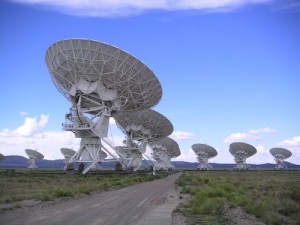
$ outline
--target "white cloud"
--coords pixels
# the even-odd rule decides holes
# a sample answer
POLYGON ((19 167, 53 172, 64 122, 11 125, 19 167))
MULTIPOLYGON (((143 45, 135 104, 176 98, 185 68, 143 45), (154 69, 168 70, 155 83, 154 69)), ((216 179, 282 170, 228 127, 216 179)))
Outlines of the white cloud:
POLYGON ((254 140, 258 140, 261 138, 252 135, 248 133, 233 133, 223 141, 226 143, 237 142, 237 141, 254 140))
POLYGON ((170 138, 177 140, 184 140, 189 139, 195 136, 195 134, 190 132, 180 131, 174 131, 170 136, 170 138))
POLYGON ((224 10, 228 11, 247 4, 260 4, 275 1, 273 0, 197 0, 140 0, 139 1, 133 0, 12 0, 10 1, 27 4, 42 6, 56 10, 66 14, 85 16, 111 17, 118 16, 134 15, 149 10, 166 10, 170 11, 181 10, 224 10))
POLYGON ((294 137, 293 138, 284 140, 276 144, 279 146, 288 147, 299 147, 300 149, 300 135, 294 137))
POLYGON ((253 140, 259 140, 261 139, 257 136, 253 135, 254 134, 273 133, 277 133, 275 132, 277 131, 271 128, 267 127, 266 128, 252 129, 247 132, 243 133, 237 132, 238 133, 233 133, 223 141, 226 143, 234 142, 238 141, 253 140))
POLYGON ((114 118, 112 116, 109 121, 109 125, 112 126, 116 126, 116 122, 114 118))
POLYGON ((2 145, 1 153, 5 155, 20 155, 26 157, 25 150, 27 148, 37 150, 45 156, 45 159, 59 159, 63 158, 60 152, 60 148, 65 147, 70 148, 76 150, 79 148, 80 139, 76 138, 72 132, 59 131, 57 132, 44 132, 43 137, 38 138, 34 136, 30 137, 18 136, 10 136, 10 138, 5 137, 0 135, 0 142, 2 145))
POLYGON ((187 151, 181 150, 181 155, 171 160, 174 161, 178 161, 193 162, 197 162, 197 156, 191 148, 187 151))
POLYGON ((24 150, 27 148, 37 150, 43 154, 46 159, 54 159, 63 158, 60 152, 60 148, 65 147, 71 148, 75 150, 79 148, 80 139, 75 138, 74 134, 72 132, 58 131, 46 132, 42 130, 48 122, 49 115, 41 115, 39 119, 35 117, 35 118, 26 117, 24 124, 14 130, 4 129, 0 132, 1 153, 5 155, 19 155, 27 157, 24 150))
POLYGON ((257 153, 266 153, 267 152, 264 146, 260 145, 256 147, 257 151, 257 153))
POLYGON ((276 133, 276 130, 272 129, 268 127, 265 128, 253 129, 248 132, 252 134, 267 133, 276 133))
POLYGON ((16 129, 11 131, 8 129, 4 129, 1 131, 0 132, 0 136, 11 137, 16 137, 20 136, 25 137, 33 137, 33 136, 37 137, 41 137, 43 136, 43 132, 42 130, 44 126, 48 123, 49 115, 41 115, 40 119, 39 121, 36 117, 34 118, 26 117, 25 120, 24 124, 19 127, 16 129))
POLYGON ((40 121, 39 119, 38 121, 36 117, 34 118, 26 117, 25 122, 25 124, 17 128, 14 132, 19 135, 27 137, 32 136, 41 136, 42 134, 42 128, 48 123, 49 115, 41 115, 40 121))

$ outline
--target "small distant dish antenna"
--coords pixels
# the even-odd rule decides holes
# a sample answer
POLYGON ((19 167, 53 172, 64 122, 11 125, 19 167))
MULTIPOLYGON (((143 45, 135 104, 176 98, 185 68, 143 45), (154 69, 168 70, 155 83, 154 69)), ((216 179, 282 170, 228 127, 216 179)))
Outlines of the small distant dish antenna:
POLYGON ((73 150, 68 148, 61 148, 60 150, 65 159, 64 161, 66 165, 64 168, 65 169, 68 167, 66 166, 70 163, 70 159, 73 158, 71 157, 75 155, 76 151, 73 150))
POLYGON ((152 150, 152 157, 155 161, 153 168, 153 175, 155 175, 156 171, 161 169, 164 170, 173 169, 174 167, 171 162, 171 159, 177 157, 181 154, 179 146, 177 142, 172 139, 168 137, 164 137, 166 138, 153 139, 149 141, 149 144, 152 150))
MULTIPOLYGON (((128 112, 117 112, 113 114, 115 120, 117 125, 123 132, 127 136, 124 142, 125 146, 122 148, 131 152, 135 152, 137 151, 145 155, 146 149, 149 141, 153 139, 166 137, 173 132, 173 126, 169 120, 161 114, 153 110, 149 109, 147 110, 128 112)), ((142 165, 142 159, 143 158, 139 157, 135 159, 140 161, 135 164, 142 165)), ((138 167, 133 169, 136 170, 140 168, 138 167)), ((138 152, 135 156, 139 156, 138 152)), ((119 154, 120 158, 123 156, 119 154)), ((115 151, 118 153, 118 149, 115 151)), ((126 166, 131 166, 130 164, 126 166)))
POLYGON ((197 156, 197 157, 199 164, 197 168, 201 170, 207 170, 211 167, 208 163, 208 161, 209 159, 214 157, 217 156, 218 153, 217 153, 216 149, 208 145, 204 144, 193 144, 192 147, 192 149, 197 156))
POLYGON ((230 144, 229 152, 234 156, 234 160, 237 164, 235 168, 239 170, 244 170, 249 169, 249 165, 246 164, 246 159, 252 156, 257 152, 256 148, 249 144, 240 142, 237 142, 230 144))
POLYGON ((28 162, 29 164, 28 168, 33 169, 34 169, 38 168, 35 162, 37 160, 42 160, 44 157, 44 155, 35 150, 27 149, 25 149, 25 152, 29 158, 28 162))
POLYGON ((70 158, 69 163, 74 162, 78 162, 87 163, 89 164, 84 170, 82 173, 84 174, 90 170, 90 169, 95 168, 98 164, 99 163, 104 162, 106 161, 107 153, 103 151, 102 152, 101 145, 102 147, 100 138, 96 137, 92 137, 88 138, 82 138, 80 143, 80 147, 78 151, 70 158))
POLYGON ((0 152, 0 160, 4 160, 6 157, 2 154, 0 152))
POLYGON ((285 162, 283 161, 292 156, 292 153, 288 150, 284 148, 271 148, 270 150, 270 154, 273 156, 276 163, 275 169, 277 170, 281 170, 287 168, 287 166, 283 163, 285 162))

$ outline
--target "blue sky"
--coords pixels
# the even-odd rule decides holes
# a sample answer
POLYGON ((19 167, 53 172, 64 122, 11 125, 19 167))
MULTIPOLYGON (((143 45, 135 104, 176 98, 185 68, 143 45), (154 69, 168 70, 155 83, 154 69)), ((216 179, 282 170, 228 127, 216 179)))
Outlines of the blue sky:
MULTIPOLYGON (((14 1, 1 1, 0 6, 0 63, 0 87, 1 101, 0 134, 0 152, 5 155, 25 155, 24 148, 37 149, 49 159, 62 158, 59 148, 63 147, 78 148, 78 141, 72 135, 62 131, 61 124, 71 104, 55 89, 45 63, 45 52, 50 45, 59 40, 69 38, 87 38, 105 42, 118 47, 134 55, 148 65, 161 82, 163 90, 162 100, 154 109, 164 115, 173 123, 174 129, 172 136, 179 144, 182 155, 175 160, 197 161, 190 145, 197 143, 206 143, 216 148, 219 155, 210 161, 232 163, 233 159, 228 150, 230 142, 239 141, 246 142, 256 147, 259 153, 247 160, 251 163, 274 162, 268 150, 273 147, 284 147, 292 151, 293 155, 288 161, 300 165, 300 106, 299 102, 300 90, 300 5, 297 1, 266 0, 240 1, 226 1, 222 0, 210 1, 146 1, 116 0, 114 6, 108 1, 80 1, 66 1, 44 0, 18 0, 14 1)), ((124 137, 113 124, 110 129, 116 143, 124 137)))

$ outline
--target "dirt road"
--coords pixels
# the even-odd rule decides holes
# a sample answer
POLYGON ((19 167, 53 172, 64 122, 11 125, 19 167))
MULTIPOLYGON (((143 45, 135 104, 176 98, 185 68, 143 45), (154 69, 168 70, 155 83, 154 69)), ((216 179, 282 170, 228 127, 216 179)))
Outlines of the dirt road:
POLYGON ((144 183, 112 191, 104 192, 100 194, 94 194, 87 197, 64 202, 60 204, 42 208, 36 207, 14 210, 0 215, 0 224, 7 224, 24 225, 28 224, 32 225, 37 224, 66 224, 111 225, 168 225, 172 223, 171 213, 178 203, 178 194, 174 189, 176 179, 181 175, 177 173, 162 179, 144 183))

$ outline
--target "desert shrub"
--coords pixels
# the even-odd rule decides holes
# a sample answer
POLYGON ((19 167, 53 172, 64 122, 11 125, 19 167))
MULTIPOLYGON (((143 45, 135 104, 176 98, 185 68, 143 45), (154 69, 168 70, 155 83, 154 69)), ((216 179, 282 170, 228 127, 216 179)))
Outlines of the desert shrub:
POLYGON ((70 190, 72 189, 63 188, 59 188, 53 191, 53 196, 58 197, 70 197, 74 196, 74 191, 70 190))
POLYGON ((210 214, 215 215, 219 213, 219 211, 224 204, 225 203, 225 199, 223 198, 215 197, 213 198, 207 198, 203 201, 191 201, 191 203, 192 213, 197 214, 210 214))

